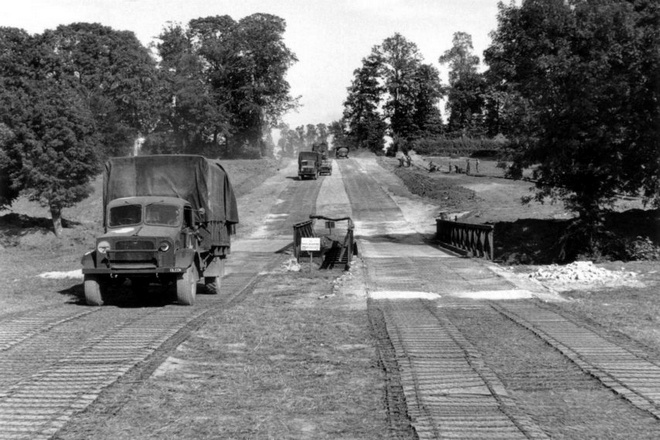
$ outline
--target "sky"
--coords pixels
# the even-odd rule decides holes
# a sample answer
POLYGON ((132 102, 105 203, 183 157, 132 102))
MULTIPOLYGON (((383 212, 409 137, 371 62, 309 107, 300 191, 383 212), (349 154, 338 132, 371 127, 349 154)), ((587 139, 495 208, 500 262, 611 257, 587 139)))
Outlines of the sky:
POLYGON ((291 67, 286 78, 291 87, 291 95, 300 98, 302 108, 285 116, 284 121, 292 127, 309 124, 329 123, 341 117, 345 98, 353 77, 353 71, 361 66, 362 60, 370 54, 372 48, 397 33, 417 45, 424 58, 424 62, 437 66, 445 83, 447 67, 438 64, 438 58, 452 47, 452 39, 455 32, 466 32, 472 36, 474 52, 483 62, 483 52, 490 44, 489 33, 497 27, 497 0, 184 0, 0 0, 0 26, 21 28, 32 34, 76 22, 99 23, 116 29, 133 31, 141 42, 146 46, 156 39, 168 22, 187 24, 190 19, 220 15, 230 15, 236 21, 255 13, 270 13, 286 20, 285 45, 297 55, 298 62, 291 67))

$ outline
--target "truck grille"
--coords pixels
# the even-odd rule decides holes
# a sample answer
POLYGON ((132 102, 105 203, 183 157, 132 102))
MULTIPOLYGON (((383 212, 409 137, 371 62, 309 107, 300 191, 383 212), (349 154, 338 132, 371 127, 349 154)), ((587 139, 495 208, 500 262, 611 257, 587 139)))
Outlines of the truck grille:
POLYGON ((155 243, 151 241, 139 240, 128 240, 126 241, 118 241, 115 245, 115 249, 120 250, 155 250, 155 243))
POLYGON ((109 251, 109 257, 111 264, 120 264, 123 262, 132 262, 130 263, 141 262, 151 265, 156 266, 156 247, 154 241, 144 240, 122 240, 115 243, 112 251, 109 251))

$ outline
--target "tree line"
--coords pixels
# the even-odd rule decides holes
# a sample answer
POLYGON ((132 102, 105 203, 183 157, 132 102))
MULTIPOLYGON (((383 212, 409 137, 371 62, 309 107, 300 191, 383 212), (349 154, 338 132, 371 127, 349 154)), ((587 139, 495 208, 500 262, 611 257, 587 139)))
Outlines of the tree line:
POLYGON ((455 32, 451 48, 438 56, 438 61, 449 68, 449 84, 441 84, 438 70, 424 60, 417 46, 398 32, 374 47, 354 72, 340 121, 292 128, 281 124, 281 116, 298 106, 298 98, 292 97, 284 74, 298 59, 284 43, 285 21, 270 14, 254 14, 237 21, 228 16, 201 17, 184 24, 167 24, 152 47, 144 48, 132 32, 119 31, 97 24, 75 23, 33 36, 17 28, 0 28, 0 207, 10 205, 20 192, 50 208, 57 230, 62 208, 73 205, 89 194, 89 183, 107 156, 124 155, 139 147, 147 153, 196 153, 217 156, 261 157, 271 155, 275 147, 270 128, 280 127, 279 149, 290 155, 317 142, 332 139, 333 145, 384 152, 385 139, 392 139, 388 153, 450 139, 503 139, 511 177, 519 178, 524 168, 533 167, 538 199, 559 199, 593 225, 620 194, 643 195, 645 201, 660 206, 660 4, 655 0, 526 0, 499 5, 498 24, 484 58, 486 68, 482 71, 479 57, 474 54, 470 34, 455 32), (446 103, 447 122, 438 107, 442 98, 446 103))
POLYGON ((57 236, 61 233, 61 211, 85 198, 90 192, 89 183, 107 157, 130 154, 138 146, 146 152, 207 154, 213 157, 261 157, 269 154, 273 146, 266 135, 285 113, 298 105, 284 76, 289 67, 297 61, 295 54, 284 44, 285 20, 270 14, 254 14, 237 21, 228 16, 216 16, 191 20, 187 25, 167 24, 152 47, 145 48, 132 32, 115 30, 99 24, 75 23, 34 35, 17 28, 0 28, 0 207, 9 206, 20 193, 50 209, 57 236))
POLYGON ((340 127, 340 141, 354 147, 393 154, 398 150, 456 138, 489 138, 506 139, 502 156, 510 162, 509 176, 520 179, 524 168, 533 168, 537 200, 563 200, 569 209, 579 214, 578 234, 588 243, 594 241, 603 216, 619 195, 643 196, 645 202, 660 207, 660 3, 656 0, 524 0, 498 5, 497 29, 491 34, 492 42, 485 52, 486 69, 481 73, 479 57, 473 54, 471 36, 462 32, 454 33, 453 46, 437 58, 449 68, 449 85, 441 84, 435 67, 424 63, 415 44, 398 33, 374 47, 355 71, 344 106, 343 118, 330 125, 340 127), (441 97, 445 99, 448 121, 442 121, 436 105, 441 97), (385 136, 395 141, 385 150, 385 136))

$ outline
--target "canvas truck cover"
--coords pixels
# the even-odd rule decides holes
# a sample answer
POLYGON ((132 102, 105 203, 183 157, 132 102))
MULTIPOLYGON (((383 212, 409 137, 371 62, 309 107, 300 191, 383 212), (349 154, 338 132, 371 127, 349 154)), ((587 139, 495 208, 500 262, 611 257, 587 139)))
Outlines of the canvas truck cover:
POLYGON ((300 152, 299 155, 298 159, 299 163, 300 164, 302 160, 312 160, 316 162, 320 162, 320 157, 319 153, 315 152, 305 151, 307 152, 300 152))
POLYGON ((118 198, 140 196, 164 196, 177 197, 187 200, 196 211, 202 208, 206 211, 202 218, 204 222, 222 222, 231 227, 239 222, 237 205, 234 193, 226 172, 218 161, 194 155, 154 155, 152 156, 141 156, 112 158, 105 163, 103 196, 104 214, 104 225, 106 220, 105 212, 108 202, 118 198))

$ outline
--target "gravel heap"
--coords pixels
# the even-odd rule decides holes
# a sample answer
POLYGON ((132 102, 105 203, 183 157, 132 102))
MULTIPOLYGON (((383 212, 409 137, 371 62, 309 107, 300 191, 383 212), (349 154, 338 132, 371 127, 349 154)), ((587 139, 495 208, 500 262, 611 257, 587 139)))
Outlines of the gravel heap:
POLYGON ((545 266, 530 274, 529 277, 540 281, 590 283, 607 284, 612 282, 633 281, 637 274, 633 272, 619 271, 613 271, 595 266, 592 262, 585 262, 581 261, 562 266, 553 264, 549 266, 545 266))
POLYGON ((295 258, 291 258, 281 264, 281 270, 285 272, 299 272, 301 271, 301 267, 297 260, 295 258))

